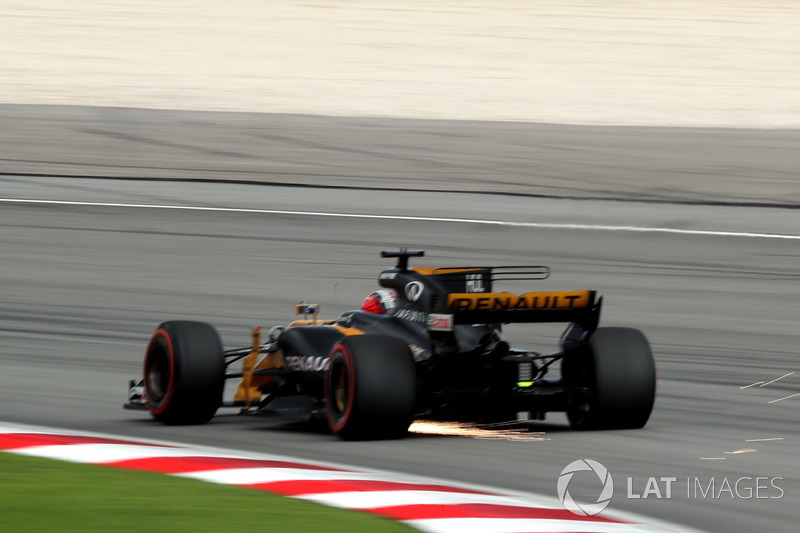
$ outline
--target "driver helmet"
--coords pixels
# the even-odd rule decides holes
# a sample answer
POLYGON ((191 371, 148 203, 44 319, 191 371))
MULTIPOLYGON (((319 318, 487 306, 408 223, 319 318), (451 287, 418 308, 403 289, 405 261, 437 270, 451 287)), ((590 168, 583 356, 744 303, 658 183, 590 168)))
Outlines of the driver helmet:
POLYGON ((362 310, 366 312, 377 314, 384 314, 389 312, 396 307, 397 294, 394 290, 388 289, 381 289, 373 292, 367 296, 362 305, 362 310))

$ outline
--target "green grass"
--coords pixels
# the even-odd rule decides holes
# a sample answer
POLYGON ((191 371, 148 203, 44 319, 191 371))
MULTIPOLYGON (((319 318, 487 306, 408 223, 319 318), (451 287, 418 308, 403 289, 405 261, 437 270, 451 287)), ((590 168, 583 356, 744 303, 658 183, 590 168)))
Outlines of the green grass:
POLYGON ((228 531, 298 533, 330 532, 407 533, 413 530, 395 522, 374 515, 337 509, 245 488, 219 485, 154 473, 125 470, 93 465, 77 464, 0 452, 0 517, 3 532, 90 532, 143 531, 149 533, 190 531, 194 533, 228 531))

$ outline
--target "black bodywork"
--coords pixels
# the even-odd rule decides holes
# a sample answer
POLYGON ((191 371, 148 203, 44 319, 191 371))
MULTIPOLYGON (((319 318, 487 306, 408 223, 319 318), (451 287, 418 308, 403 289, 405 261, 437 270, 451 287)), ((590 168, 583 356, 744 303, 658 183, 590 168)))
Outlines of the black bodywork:
MULTIPOLYGON (((421 250, 382 251, 382 257, 396 258, 396 265, 382 271, 377 280, 382 287, 396 291, 396 306, 384 315, 354 309, 332 320, 317 320, 318 305, 298 305, 298 312, 307 318, 287 325, 273 327, 265 343, 256 342, 250 347, 224 351, 225 379, 241 379, 235 399, 220 402, 220 406, 241 407, 252 414, 273 411, 299 412, 323 418, 334 400, 329 366, 331 355, 350 335, 401 339, 414 363, 413 417, 451 420, 495 421, 525 418, 542 420, 549 411, 566 411, 573 426, 582 426, 584 418, 599 426, 615 427, 613 420, 621 419, 620 427, 642 427, 649 416, 655 392, 655 372, 646 338, 632 329, 643 340, 617 342, 618 332, 604 333, 613 340, 591 341, 598 327, 602 299, 592 291, 537 292, 520 295, 493 291, 504 281, 541 280, 550 276, 548 267, 534 266, 434 268, 409 268, 409 258, 424 256, 421 250), (557 353, 544 354, 512 348, 502 334, 505 323, 539 323, 560 322, 567 324, 557 353), (630 352, 642 365, 641 375, 626 376, 628 361, 601 363, 598 354, 609 350, 630 352), (617 388, 642 389, 629 397, 615 398, 617 388), (251 358, 251 366, 241 371, 233 370, 233 363, 251 358), (559 372, 550 372, 554 364, 567 358, 559 372), (644 404, 634 413, 627 405, 633 403, 644 404), (253 365, 256 355, 262 362, 253 365), (272 364, 262 363, 272 356, 272 364)), ((148 407, 157 419, 147 382, 150 347, 145 362, 145 379, 126 407, 148 407)), ((181 359, 176 356, 171 373, 180 378, 181 359)), ((371 350, 380 352, 379 344, 373 344, 371 350)), ((381 352, 369 356, 381 358, 381 352)))

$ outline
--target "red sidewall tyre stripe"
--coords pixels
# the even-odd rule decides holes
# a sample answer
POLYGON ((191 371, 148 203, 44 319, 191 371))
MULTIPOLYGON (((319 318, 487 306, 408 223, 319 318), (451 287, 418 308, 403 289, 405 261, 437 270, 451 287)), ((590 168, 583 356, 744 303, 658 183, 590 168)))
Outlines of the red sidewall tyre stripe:
POLYGON ((167 331, 163 328, 158 330, 153 334, 147 348, 144 372, 145 386, 145 390, 149 390, 149 372, 147 371, 148 361, 151 355, 151 349, 159 339, 164 339, 167 348, 170 370, 169 382, 163 398, 158 407, 154 407, 150 402, 148 396, 147 407, 154 415, 160 415, 167 409, 171 400, 173 393, 176 369, 175 361, 174 350, 170 337, 167 331))

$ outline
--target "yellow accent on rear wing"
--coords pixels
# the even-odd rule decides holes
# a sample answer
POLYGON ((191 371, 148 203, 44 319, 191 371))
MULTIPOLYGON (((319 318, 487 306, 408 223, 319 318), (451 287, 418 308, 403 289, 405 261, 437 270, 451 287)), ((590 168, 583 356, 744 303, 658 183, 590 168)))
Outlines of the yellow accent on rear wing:
POLYGON ((545 322, 568 322, 581 321, 591 314, 599 312, 599 308, 595 304, 595 291, 585 290, 583 291, 558 291, 530 292, 519 295, 507 292, 493 293, 452 293, 447 296, 447 308, 454 316, 455 323, 461 324, 480 323, 545 322))
POLYGON ((491 267, 418 267, 410 269, 413 271, 426 276, 445 274, 452 274, 474 272, 483 272, 491 269, 491 267))
POLYGON ((592 291, 551 291, 547 292, 529 292, 518 296, 514 294, 505 292, 499 293, 454 293, 448 295, 448 307, 454 311, 500 311, 530 309, 572 309, 589 307, 593 299, 592 291))

